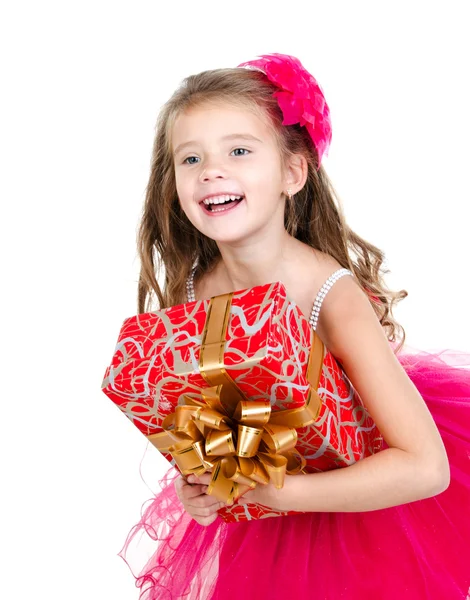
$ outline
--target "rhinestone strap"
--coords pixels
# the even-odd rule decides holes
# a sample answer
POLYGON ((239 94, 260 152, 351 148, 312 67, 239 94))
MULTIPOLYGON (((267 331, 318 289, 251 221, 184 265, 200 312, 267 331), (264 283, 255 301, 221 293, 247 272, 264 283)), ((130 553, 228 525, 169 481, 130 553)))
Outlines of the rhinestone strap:
POLYGON ((187 293, 187 301, 189 302, 193 302, 197 299, 195 298, 194 281, 194 276, 196 269, 197 268, 193 268, 188 278, 186 283, 187 293))
POLYGON ((326 281, 323 285, 316 297, 312 310, 309 322, 315 331, 317 325, 321 306, 324 299, 329 290, 333 286, 336 281, 345 275, 354 275, 349 269, 342 268, 333 273, 326 281))
MULTIPOLYGON (((333 273, 325 282, 316 297, 309 320, 310 325, 316 330, 321 306, 326 295, 336 281, 345 275, 354 275, 349 269, 342 268, 333 273)), ((187 301, 192 302, 196 300, 194 286, 194 280, 195 268, 193 268, 186 282, 187 294, 187 301)))

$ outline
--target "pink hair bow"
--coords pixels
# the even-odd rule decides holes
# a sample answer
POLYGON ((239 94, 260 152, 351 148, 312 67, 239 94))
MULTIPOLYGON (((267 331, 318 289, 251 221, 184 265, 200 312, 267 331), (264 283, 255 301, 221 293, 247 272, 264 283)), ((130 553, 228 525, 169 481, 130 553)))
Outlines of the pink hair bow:
POLYGON ((322 91, 316 80, 302 65, 298 59, 292 56, 274 53, 267 55, 262 55, 256 60, 241 63, 237 67, 245 67, 259 70, 265 74, 269 80, 279 87, 280 91, 274 93, 283 114, 283 125, 299 124, 306 127, 317 151, 319 169, 323 155, 328 153, 332 135, 330 112, 322 91))

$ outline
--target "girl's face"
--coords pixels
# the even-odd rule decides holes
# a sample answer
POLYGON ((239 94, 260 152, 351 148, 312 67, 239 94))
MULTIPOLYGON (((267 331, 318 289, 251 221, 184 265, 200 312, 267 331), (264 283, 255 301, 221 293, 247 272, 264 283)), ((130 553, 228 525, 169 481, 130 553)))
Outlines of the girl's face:
POLYGON ((217 242, 230 243, 245 241, 259 234, 264 235, 271 228, 284 228, 285 184, 280 154, 272 129, 260 118, 251 111, 225 104, 207 104, 190 109, 179 115, 174 125, 172 135, 172 149, 174 156, 176 187, 181 207, 192 224, 205 235, 217 242))

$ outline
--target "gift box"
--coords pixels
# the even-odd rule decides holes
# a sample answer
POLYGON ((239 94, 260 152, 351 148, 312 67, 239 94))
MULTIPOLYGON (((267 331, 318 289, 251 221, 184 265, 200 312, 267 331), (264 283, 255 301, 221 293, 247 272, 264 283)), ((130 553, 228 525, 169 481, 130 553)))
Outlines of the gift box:
POLYGON ((296 304, 288 298, 284 286, 278 282, 127 318, 124 322, 112 361, 105 374, 102 389, 164 456, 184 474, 212 471, 212 480, 208 491, 228 504, 218 512, 226 521, 243 520, 292 514, 253 504, 238 505, 236 500, 245 490, 270 482, 282 488, 284 476, 346 466, 376 451, 380 435, 358 396, 346 380, 335 378, 334 391, 327 389, 333 370, 339 368, 296 304), (343 381, 345 390, 338 389, 338 381, 343 381))

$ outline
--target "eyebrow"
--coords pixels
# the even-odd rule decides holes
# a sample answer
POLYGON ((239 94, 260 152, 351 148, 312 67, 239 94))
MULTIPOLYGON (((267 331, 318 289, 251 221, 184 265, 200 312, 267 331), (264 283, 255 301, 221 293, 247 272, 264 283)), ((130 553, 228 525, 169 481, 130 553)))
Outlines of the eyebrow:
MULTIPOLYGON (((222 140, 225 141, 229 140, 240 139, 248 141, 255 141, 261 143, 263 142, 251 134, 235 133, 223 137, 222 140)), ((198 143, 195 141, 189 141, 182 144, 178 145, 174 152, 174 155, 178 154, 182 150, 186 147, 198 143)))

